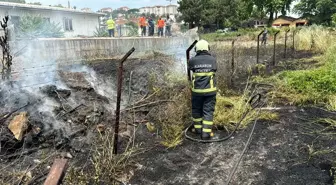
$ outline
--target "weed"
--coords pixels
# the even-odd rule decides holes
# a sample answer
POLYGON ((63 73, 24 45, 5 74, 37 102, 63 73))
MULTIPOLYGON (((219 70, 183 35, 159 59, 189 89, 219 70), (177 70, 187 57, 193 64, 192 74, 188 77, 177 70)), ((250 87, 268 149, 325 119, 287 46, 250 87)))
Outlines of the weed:
MULTIPOLYGON (((214 118, 215 116, 214 122, 216 125, 220 125, 224 126, 229 129, 231 129, 235 126, 229 123, 237 123, 241 118, 246 111, 250 110, 252 111, 250 112, 242 122, 240 127, 244 127, 249 123, 256 119, 257 111, 255 110, 251 110, 251 108, 251 106, 247 103, 248 99, 248 93, 246 90, 245 93, 241 96, 224 97, 221 95, 217 95, 217 100, 215 112, 214 118)), ((262 111, 259 116, 258 119, 270 120, 274 120, 278 119, 278 115, 276 113, 272 113, 267 111, 262 111)))
POLYGON ((117 155, 113 154, 113 137, 114 139, 112 131, 107 130, 104 134, 100 134, 93 143, 92 152, 90 156, 89 166, 86 168, 79 168, 71 167, 68 172, 65 181, 68 184, 101 184, 102 182, 105 184, 113 184, 119 181, 118 179, 129 180, 127 176, 125 177, 126 172, 132 165, 131 157, 138 154, 139 148, 135 146, 132 141, 128 142, 124 153, 117 155))
POLYGON ((328 110, 332 111, 336 111, 336 96, 334 95, 332 96, 330 96, 327 107, 328 110))
POLYGON ((334 42, 336 37, 332 37, 332 32, 322 26, 313 25, 313 26, 303 28, 297 33, 296 38, 297 42, 296 43, 296 49, 301 50, 310 50, 312 49, 313 51, 323 53, 328 50, 328 49, 334 42))

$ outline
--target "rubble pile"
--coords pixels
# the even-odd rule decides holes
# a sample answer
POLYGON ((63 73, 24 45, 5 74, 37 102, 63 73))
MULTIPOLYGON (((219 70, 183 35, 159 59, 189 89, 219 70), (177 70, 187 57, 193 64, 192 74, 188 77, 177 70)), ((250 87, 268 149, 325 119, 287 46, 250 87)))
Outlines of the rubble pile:
MULTIPOLYGON (((59 75, 62 81, 69 88, 60 88, 55 85, 47 85, 26 90, 8 86, 0 86, 0 168, 3 169, 17 160, 27 157, 34 160, 26 161, 27 165, 33 165, 28 164, 40 159, 41 153, 69 153, 65 156, 73 156, 79 152, 84 153, 90 150, 90 146, 94 132, 100 132, 113 122, 113 113, 104 107, 111 106, 108 98, 98 94, 81 72, 70 72, 60 71, 59 75)), ((25 164, 21 162, 14 165, 10 165, 9 168, 14 171, 22 168, 25 164), (17 166, 16 170, 14 166, 17 166)))

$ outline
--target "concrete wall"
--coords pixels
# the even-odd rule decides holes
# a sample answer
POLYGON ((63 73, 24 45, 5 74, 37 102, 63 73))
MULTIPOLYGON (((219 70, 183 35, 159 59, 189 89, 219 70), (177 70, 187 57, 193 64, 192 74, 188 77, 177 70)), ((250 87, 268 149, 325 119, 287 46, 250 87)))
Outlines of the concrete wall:
POLYGON ((80 35, 90 36, 94 36, 94 33, 97 27, 99 27, 99 15, 97 14, 74 13, 70 12, 63 12, 47 10, 37 10, 39 11, 34 10, 24 9, 16 7, 17 8, 10 8, 0 7, 0 18, 2 18, 6 15, 13 16, 17 16, 21 17, 28 14, 35 15, 39 14, 43 17, 48 18, 50 18, 50 21, 53 22, 57 23, 62 27, 65 34, 65 37, 74 37, 80 35), (72 19, 73 31, 65 31, 64 28, 64 18, 68 18, 72 19))
POLYGON ((193 37, 181 37, 159 38, 146 37, 148 38, 89 38, 81 39, 83 38, 61 39, 41 39, 27 42, 19 41, 15 43, 15 48, 26 48, 24 55, 28 57, 35 56, 34 58, 42 61, 49 60, 62 60, 66 61, 86 59, 104 58, 108 58, 123 55, 133 47, 135 47, 137 53, 156 50, 157 51, 173 51, 184 50, 196 39, 193 37))

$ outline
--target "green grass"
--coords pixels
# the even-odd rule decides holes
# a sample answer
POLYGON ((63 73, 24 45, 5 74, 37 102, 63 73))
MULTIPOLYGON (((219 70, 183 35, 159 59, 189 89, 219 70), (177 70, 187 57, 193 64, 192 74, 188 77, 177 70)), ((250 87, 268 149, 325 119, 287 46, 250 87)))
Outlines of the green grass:
POLYGON ((276 88, 272 93, 273 99, 276 103, 283 102, 284 99, 289 101, 289 104, 303 105, 308 104, 322 104, 331 110, 335 110, 336 106, 335 100, 336 88, 336 45, 332 45, 334 46, 330 46, 323 56, 318 58, 321 67, 303 70, 291 71, 284 71, 271 77, 265 79, 258 77, 253 80, 257 82, 263 82, 275 84, 276 88))

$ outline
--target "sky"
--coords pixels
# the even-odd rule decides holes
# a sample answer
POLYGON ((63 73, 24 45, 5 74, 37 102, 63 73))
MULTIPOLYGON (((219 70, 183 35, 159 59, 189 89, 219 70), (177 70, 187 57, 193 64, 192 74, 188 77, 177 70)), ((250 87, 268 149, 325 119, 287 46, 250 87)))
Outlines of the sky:
MULTIPOLYGON (((112 9, 116 9, 123 6, 126 6, 130 8, 138 8, 146 6, 163 5, 169 5, 170 3, 169 1, 165 0, 70 0, 70 3, 71 7, 75 6, 78 8, 76 9, 86 8, 86 7, 90 8, 94 11, 96 11, 102 8, 107 7, 111 7, 112 9)), ((68 0, 26 0, 26 2, 40 2, 44 5, 52 5, 61 4, 64 6, 68 6, 68 0)), ((172 0, 171 4, 177 4, 177 0, 172 0)))

